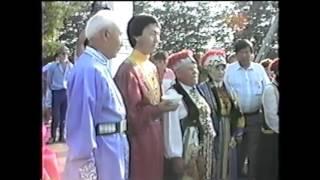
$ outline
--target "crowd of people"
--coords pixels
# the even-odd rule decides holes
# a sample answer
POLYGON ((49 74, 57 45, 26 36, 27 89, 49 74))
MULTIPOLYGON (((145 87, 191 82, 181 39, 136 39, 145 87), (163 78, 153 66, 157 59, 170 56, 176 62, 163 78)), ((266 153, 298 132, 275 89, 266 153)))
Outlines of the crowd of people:
POLYGON ((116 56, 121 46, 121 32, 114 13, 109 10, 101 10, 89 19, 80 38, 82 42, 77 51, 77 59, 74 65, 68 61, 69 49, 64 46, 60 48, 55 57, 55 61, 47 65, 43 69, 45 83, 43 89, 44 103, 44 118, 47 124, 51 123, 51 137, 47 143, 66 142, 69 149, 62 179, 67 180, 210 180, 239 180, 244 177, 250 180, 278 180, 278 173, 279 97, 278 87, 279 83, 279 59, 262 61, 261 64, 253 62, 253 45, 247 39, 240 39, 235 42, 234 51, 227 59, 224 49, 211 49, 203 54, 197 54, 187 49, 169 54, 161 50, 156 51, 160 38, 161 26, 155 17, 148 15, 135 15, 128 21, 127 32, 128 38, 133 50, 129 56, 120 66, 115 76, 111 74, 110 60, 116 56), (48 122, 50 114, 52 114, 52 122, 48 122), (59 137, 56 133, 59 128, 59 137))

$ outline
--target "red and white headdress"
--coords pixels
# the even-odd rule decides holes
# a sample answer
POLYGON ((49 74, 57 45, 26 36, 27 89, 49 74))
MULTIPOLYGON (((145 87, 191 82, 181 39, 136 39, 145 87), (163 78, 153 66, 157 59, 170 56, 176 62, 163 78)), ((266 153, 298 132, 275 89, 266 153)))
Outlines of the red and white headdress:
POLYGON ((188 50, 182 50, 182 51, 175 53, 171 54, 168 58, 168 62, 167 67, 175 71, 184 65, 192 63, 196 63, 195 58, 194 60, 192 51, 188 50))
POLYGON ((226 55, 224 50, 222 49, 211 49, 213 50, 208 50, 203 56, 200 61, 202 66, 205 68, 206 68, 210 65, 217 66, 223 64, 221 65, 226 65, 226 55))

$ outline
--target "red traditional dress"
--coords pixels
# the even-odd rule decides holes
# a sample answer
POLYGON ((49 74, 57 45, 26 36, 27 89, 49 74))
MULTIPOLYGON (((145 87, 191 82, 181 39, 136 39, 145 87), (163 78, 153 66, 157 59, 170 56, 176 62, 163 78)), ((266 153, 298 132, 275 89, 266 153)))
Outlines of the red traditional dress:
POLYGON ((58 168, 58 163, 57 158, 55 152, 53 152, 46 144, 47 139, 48 141, 47 135, 47 131, 45 126, 43 126, 42 131, 43 138, 42 151, 42 156, 43 178, 41 179, 46 180, 61 180, 58 168))
POLYGON ((145 55, 135 49, 130 56, 121 64, 115 77, 115 81, 123 97, 127 110, 128 130, 128 134, 130 146, 130 180, 162 180, 163 174, 163 134, 160 121, 162 114, 161 110, 159 109, 157 105, 160 101, 161 91, 156 66, 149 61, 149 56, 145 55))

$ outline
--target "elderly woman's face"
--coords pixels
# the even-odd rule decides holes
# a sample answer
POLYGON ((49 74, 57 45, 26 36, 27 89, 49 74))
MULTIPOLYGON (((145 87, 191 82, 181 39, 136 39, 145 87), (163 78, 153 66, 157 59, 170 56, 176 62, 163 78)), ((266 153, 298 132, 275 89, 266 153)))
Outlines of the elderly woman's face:
POLYGON ((220 82, 223 81, 225 72, 226 65, 222 64, 220 64, 216 66, 212 65, 209 65, 207 68, 207 72, 208 70, 209 75, 212 79, 212 80, 216 82, 220 82))

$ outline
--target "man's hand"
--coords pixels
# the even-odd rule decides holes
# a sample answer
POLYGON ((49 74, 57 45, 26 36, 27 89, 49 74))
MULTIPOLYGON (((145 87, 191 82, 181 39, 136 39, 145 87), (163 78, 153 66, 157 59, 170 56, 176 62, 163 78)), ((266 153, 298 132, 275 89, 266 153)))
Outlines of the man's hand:
POLYGON ((165 100, 161 101, 158 105, 158 106, 162 112, 166 112, 173 111, 177 109, 179 105, 179 103, 172 103, 172 102, 168 100, 165 100))

